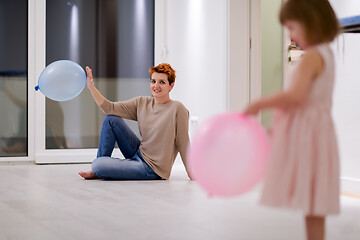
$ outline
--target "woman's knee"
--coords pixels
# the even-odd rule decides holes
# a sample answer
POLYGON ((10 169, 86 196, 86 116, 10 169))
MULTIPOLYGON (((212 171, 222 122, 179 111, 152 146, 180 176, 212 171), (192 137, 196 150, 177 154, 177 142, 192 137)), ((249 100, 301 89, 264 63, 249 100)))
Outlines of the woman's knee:
POLYGON ((121 128, 126 126, 125 120, 120 117, 113 115, 106 115, 104 119, 103 126, 104 127, 115 127, 113 126, 119 127, 121 128))
POLYGON ((109 124, 111 125, 116 124, 118 125, 125 124, 124 120, 121 117, 113 115, 106 115, 103 122, 105 124, 109 124))

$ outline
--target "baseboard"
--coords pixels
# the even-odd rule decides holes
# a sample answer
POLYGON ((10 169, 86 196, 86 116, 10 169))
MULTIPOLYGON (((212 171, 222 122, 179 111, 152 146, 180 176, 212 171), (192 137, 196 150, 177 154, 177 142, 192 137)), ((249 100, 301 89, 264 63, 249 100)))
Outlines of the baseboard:
POLYGON ((1 160, 0 158, 0 166, 3 165, 5 166, 10 165, 34 165, 35 163, 34 161, 20 160, 1 160))
POLYGON ((360 179, 347 178, 343 177, 341 179, 341 189, 342 195, 346 196, 350 196, 354 197, 355 196, 359 198, 360 198, 360 179))

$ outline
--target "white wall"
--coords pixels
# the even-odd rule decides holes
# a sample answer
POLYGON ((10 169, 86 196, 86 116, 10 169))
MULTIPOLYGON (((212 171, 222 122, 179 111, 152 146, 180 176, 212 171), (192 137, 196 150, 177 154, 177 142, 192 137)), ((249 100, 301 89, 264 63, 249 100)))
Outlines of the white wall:
POLYGON ((360 1, 358 0, 329 0, 336 13, 338 18, 350 17, 351 16, 360 15, 360 1))
MULTIPOLYGON (((188 109, 192 118, 199 117, 199 123, 218 113, 226 111, 227 77, 227 1, 221 0, 166 0, 156 2, 155 43, 155 65, 163 62, 167 62, 171 64, 177 72, 177 76, 174 89, 171 95, 173 99, 181 101, 188 109)), ((194 133, 197 124, 193 122, 190 126, 190 136, 194 133)))
MULTIPOLYGON (((360 105, 360 70, 359 66, 360 58, 360 34, 343 34, 333 45, 337 65, 336 70, 336 80, 334 94, 334 111, 333 111, 339 142, 342 170, 341 174, 344 180, 343 191, 349 191, 356 194, 360 194, 360 111, 358 110, 360 105)), ((329 0, 339 18, 347 17, 356 15, 360 15, 360 1, 356 0, 329 0)))

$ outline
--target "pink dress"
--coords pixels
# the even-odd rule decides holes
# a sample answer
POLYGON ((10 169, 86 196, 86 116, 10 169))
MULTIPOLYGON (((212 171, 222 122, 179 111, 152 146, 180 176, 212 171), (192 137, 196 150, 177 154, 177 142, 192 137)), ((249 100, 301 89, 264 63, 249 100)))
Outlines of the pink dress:
MULTIPOLYGON (((274 124, 271 139, 271 143, 272 147, 269 164, 265 179, 262 195, 260 201, 261 204, 274 207, 282 207, 296 209, 303 211, 306 215, 322 216, 339 213, 339 196, 340 192, 339 159, 337 140, 333 121, 331 113, 333 88, 335 75, 334 70, 335 66, 332 51, 328 44, 320 45, 315 48, 323 58, 325 64, 325 68, 323 72, 314 82, 311 90, 304 104, 298 107, 283 111, 274 124)), ((290 77, 290 84, 294 77, 290 77)))

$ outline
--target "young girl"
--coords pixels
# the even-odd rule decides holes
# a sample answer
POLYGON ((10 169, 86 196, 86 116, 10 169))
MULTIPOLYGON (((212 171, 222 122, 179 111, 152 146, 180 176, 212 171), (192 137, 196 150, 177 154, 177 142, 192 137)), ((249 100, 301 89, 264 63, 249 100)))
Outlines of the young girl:
POLYGON ((335 13, 327 0, 287 0, 280 10, 280 22, 289 30, 291 38, 306 52, 292 73, 289 85, 284 92, 260 100, 249 105, 244 113, 255 116, 260 111, 266 109, 278 109, 272 131, 272 150, 268 169, 260 202, 265 205, 276 207, 284 207, 302 210, 305 214, 307 236, 308 240, 319 239, 324 239, 325 219, 326 215, 339 213, 339 159, 337 143, 331 112, 334 80, 334 58, 329 43, 333 41, 338 34, 339 26, 335 13))

